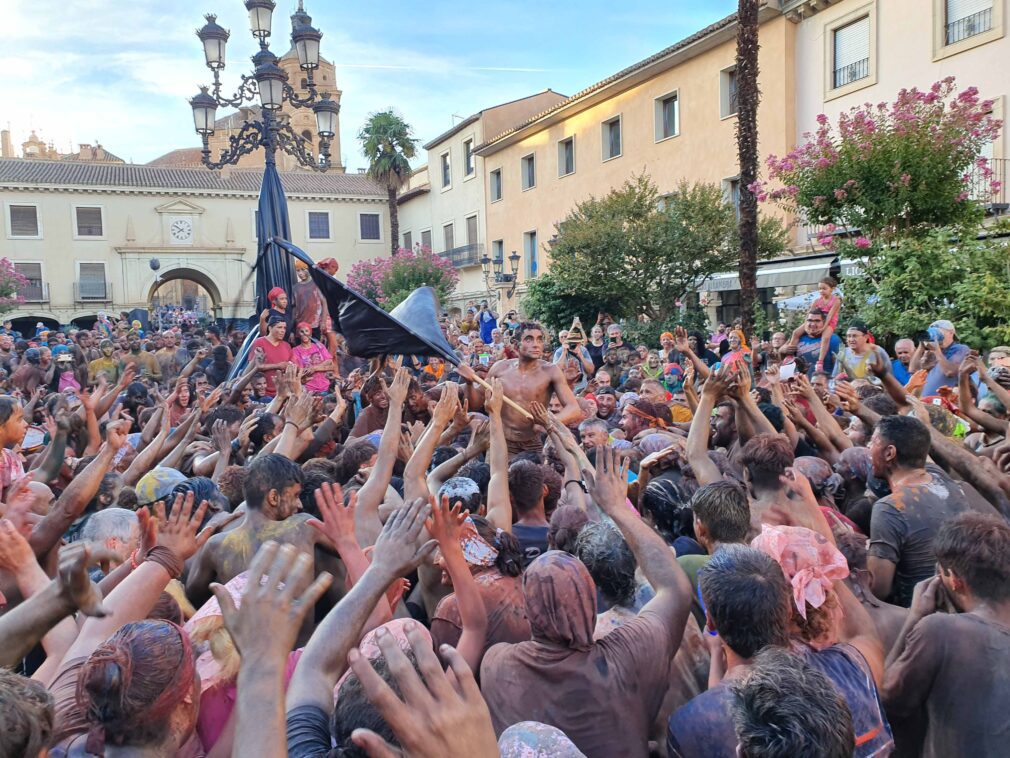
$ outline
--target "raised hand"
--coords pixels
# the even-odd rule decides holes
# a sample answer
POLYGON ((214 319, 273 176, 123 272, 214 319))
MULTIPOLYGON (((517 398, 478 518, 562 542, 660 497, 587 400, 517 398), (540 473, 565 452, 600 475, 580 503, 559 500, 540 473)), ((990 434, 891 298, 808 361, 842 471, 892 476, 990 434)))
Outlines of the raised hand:
POLYGON ((629 463, 627 458, 618 459, 613 448, 608 445, 597 449, 595 471, 585 467, 582 471, 589 493, 599 508, 608 514, 616 508, 624 507, 627 496, 627 475, 629 463))
POLYGON ((357 491, 352 492, 345 507, 342 487, 336 483, 323 482, 314 494, 316 503, 322 517, 321 521, 317 519, 311 519, 308 523, 337 546, 342 542, 353 542, 356 546, 355 527, 355 515, 357 500, 357 491))
POLYGON ((218 418, 212 425, 211 430, 211 439, 216 450, 222 453, 230 451, 232 439, 229 430, 229 424, 223 419, 218 418))
POLYGON ((401 431, 399 436, 396 455, 398 460, 404 463, 408 462, 414 451, 414 445, 409 434, 405 432, 401 431))
POLYGON ((485 400, 484 407, 489 416, 498 416, 501 414, 504 395, 503 387, 500 379, 496 378, 491 381, 491 391, 486 395, 485 400))
POLYGON ((533 422, 548 431, 551 426, 550 415, 549 411, 540 401, 535 401, 530 404, 529 409, 533 417, 533 422))
POLYGON ((462 526, 469 514, 468 510, 462 509, 462 503, 458 502, 450 508, 448 495, 443 495, 438 503, 433 495, 428 498, 432 513, 425 523, 427 530, 438 543, 444 553, 447 549, 459 549, 459 539, 462 532, 462 526))
POLYGON ((471 437, 466 449, 466 455, 469 457, 475 457, 489 448, 490 442, 490 421, 481 421, 472 432, 471 437))
POLYGON ((387 394, 389 398, 390 406, 403 407, 406 400, 410 384, 410 374, 408 370, 398 366, 394 377, 387 390, 387 394))
POLYGON ((432 415, 434 423, 444 426, 448 425, 455 415, 459 405, 458 396, 458 389, 456 384, 451 382, 446 382, 442 389, 441 395, 432 415))
POLYGON ((836 386, 835 390, 845 411, 852 414, 856 414, 859 410, 861 405, 857 392, 848 382, 842 381, 836 381, 836 386))
POLYGON ((0 522, 0 568, 15 575, 33 566, 36 562, 34 554, 25 536, 20 532, 15 524, 9 518, 2 518, 0 522))
POLYGON ((395 734, 403 750, 397 750, 372 730, 358 729, 351 734, 353 742, 372 756, 390 757, 408 755, 412 757, 439 758, 446 756, 465 755, 475 758, 496 758, 499 753, 489 711, 468 664, 456 650, 444 644, 439 651, 456 677, 453 684, 431 649, 430 639, 422 635, 416 622, 409 622, 405 633, 414 652, 421 677, 391 635, 382 628, 376 633, 376 639, 402 698, 375 672, 367 659, 356 649, 351 650, 348 659, 366 694, 395 734))
POLYGON ((61 596, 65 598, 69 604, 81 611, 84 615, 101 618, 109 615, 108 610, 102 606, 102 594, 96 584, 92 582, 87 570, 88 566, 101 561, 115 559, 115 554, 111 551, 103 549, 92 552, 86 544, 77 542, 60 551, 57 579, 61 596))
MULTIPOLYGON (((114 451, 118 451, 127 441, 127 437, 131 425, 131 421, 125 419, 121 419, 111 423, 106 426, 106 442, 114 451)), ((166 417, 170 414, 164 413, 166 417)))
POLYGON ((304 392, 285 407, 285 411, 286 421, 294 424, 297 428, 299 432, 303 431, 311 425, 315 397, 310 393, 304 392))
POLYGON ((159 523, 157 541, 159 546, 168 548, 183 562, 193 556, 207 541, 213 533, 213 529, 209 526, 200 531, 200 525, 210 505, 206 500, 193 512, 194 494, 190 492, 184 496, 180 494, 176 496, 172 509, 171 515, 166 518, 164 501, 155 504, 155 515, 159 523))
POLYGON ((389 580, 403 576, 431 557, 437 544, 435 540, 424 541, 424 525, 430 511, 428 503, 421 497, 395 511, 387 520, 375 544, 372 566, 382 571, 389 580))
POLYGON ((718 371, 714 371, 710 373, 702 388, 702 395, 707 395, 717 400, 729 393, 732 375, 725 367, 718 371))
POLYGON ((276 542, 268 541, 258 551, 250 567, 248 580, 240 604, 237 608, 229 592, 219 583, 209 585, 220 606, 224 623, 244 661, 282 665, 295 645, 298 632, 306 615, 330 585, 332 576, 323 571, 304 592, 299 592, 312 575, 313 560, 308 554, 299 552, 291 545, 279 546, 276 542))

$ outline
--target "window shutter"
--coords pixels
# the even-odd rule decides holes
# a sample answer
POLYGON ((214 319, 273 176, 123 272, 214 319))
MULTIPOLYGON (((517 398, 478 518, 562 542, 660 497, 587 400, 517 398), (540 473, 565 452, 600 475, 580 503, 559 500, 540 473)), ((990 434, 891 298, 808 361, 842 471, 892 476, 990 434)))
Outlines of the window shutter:
POLYGON ((422 247, 429 251, 432 249, 432 235, 431 230, 426 230, 421 232, 421 241, 422 247))
POLYGON ((81 299, 104 299, 106 295, 105 263, 79 263, 79 290, 81 299))
POLYGON ((403 245, 404 249, 408 250, 412 250, 412 232, 405 232, 403 235, 403 245))
POLYGON ((30 283, 35 284, 41 283, 41 263, 14 263, 15 271, 28 279, 30 283))
POLYGON ((992 9, 993 5, 993 0, 946 0, 946 24, 952 24, 981 12, 992 9))
POLYGON ((329 215, 325 212, 309 212, 308 216, 309 224, 309 239, 329 239, 330 235, 329 222, 329 215))
POLYGON ((359 217, 361 240, 381 240, 379 214, 366 213, 362 213, 359 217))
POLYGON ((38 236, 39 232, 37 206, 11 205, 10 210, 11 235, 15 237, 27 237, 38 236))
POLYGON ((476 216, 471 216, 466 219, 466 225, 467 245, 475 245, 478 241, 478 220, 476 216))
POLYGON ((102 209, 93 207, 75 207, 77 231, 77 236, 90 236, 101 237, 103 234, 103 228, 102 209))
POLYGON ((454 229, 452 224, 448 224, 443 227, 444 241, 444 251, 450 251, 455 247, 454 242, 454 229))
POLYGON ((834 67, 836 71, 869 58, 870 42, 870 21, 868 16, 834 31, 834 67))

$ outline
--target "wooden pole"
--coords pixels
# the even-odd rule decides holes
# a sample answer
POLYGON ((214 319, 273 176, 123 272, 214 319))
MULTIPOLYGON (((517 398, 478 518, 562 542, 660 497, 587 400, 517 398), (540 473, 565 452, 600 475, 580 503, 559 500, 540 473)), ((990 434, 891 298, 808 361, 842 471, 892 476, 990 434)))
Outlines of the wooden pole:
MULTIPOLYGON (((508 405, 522 415, 528 420, 532 422, 533 418, 532 414, 515 401, 508 397, 503 391, 503 402, 508 405)), ((474 381, 488 391, 492 391, 491 385, 479 376, 475 376, 474 381)))

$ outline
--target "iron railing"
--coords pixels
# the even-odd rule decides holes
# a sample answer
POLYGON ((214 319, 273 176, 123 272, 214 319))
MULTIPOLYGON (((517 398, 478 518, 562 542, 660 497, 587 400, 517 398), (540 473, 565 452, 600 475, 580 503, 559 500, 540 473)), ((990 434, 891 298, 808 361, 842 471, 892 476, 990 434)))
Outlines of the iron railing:
POLYGON ((441 256, 448 259, 455 268, 462 268, 472 266, 479 265, 484 252, 484 247, 483 243, 473 243, 455 247, 440 253, 441 256))
POLYGON ((49 285, 39 280, 33 280, 29 279, 27 284, 21 285, 17 287, 17 294, 24 302, 37 303, 46 303, 50 301, 49 292, 49 285))
POLYGON ((110 282, 104 281, 89 281, 79 280, 74 283, 75 302, 111 302, 112 298, 112 287, 110 282))
POLYGON ((836 89, 869 76, 869 57, 835 69, 833 73, 833 87, 836 89))
POLYGON ((989 213, 1001 214, 1008 210, 1010 201, 1007 188, 1008 172, 1010 168, 1010 159, 988 159, 988 168, 992 172, 991 176, 986 177, 982 168, 976 167, 972 170, 968 184, 968 191, 971 198, 983 204, 989 213), (999 188, 994 192, 991 185, 995 182, 999 182, 999 188))
POLYGON ((945 44, 950 45, 979 34, 989 31, 992 27, 992 7, 975 13, 971 15, 946 24, 945 44))

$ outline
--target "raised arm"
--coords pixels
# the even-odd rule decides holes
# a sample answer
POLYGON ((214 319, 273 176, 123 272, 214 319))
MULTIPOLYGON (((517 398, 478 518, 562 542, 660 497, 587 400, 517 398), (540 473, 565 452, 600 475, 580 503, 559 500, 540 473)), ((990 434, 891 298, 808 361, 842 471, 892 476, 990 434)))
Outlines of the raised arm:
POLYGON ((577 423, 583 420, 584 415, 578 404, 577 398, 565 379, 563 372, 557 365, 551 365, 549 371, 552 383, 552 390, 562 405, 562 409, 555 414, 559 421, 565 425, 577 423))
POLYGON ((985 368, 977 358, 977 356, 968 356, 961 364, 958 375, 958 403, 960 412, 988 432, 1001 434, 1005 432, 1006 422, 996 418, 978 408, 971 391, 971 374, 977 370, 981 381, 989 385, 988 379, 985 368))
POLYGON ((361 578, 317 627, 309 641, 289 683, 286 698, 287 711, 306 705, 318 707, 328 713, 333 709, 333 689, 346 668, 347 653, 358 644, 364 623, 387 588, 394 580, 406 575, 432 554, 436 543, 432 540, 423 543, 423 526, 429 510, 426 500, 415 500, 412 504, 393 513, 387 521, 376 543, 372 562, 361 578))
POLYGON ((376 461, 365 483, 358 492, 357 505, 355 516, 355 532, 360 546, 365 547, 374 544, 382 528, 379 516, 379 507, 383 501, 392 476, 400 436, 403 407, 409 389, 410 375, 407 369, 399 367, 388 389, 389 403, 386 422, 380 439, 376 461))
POLYGON ((676 350, 687 357, 697 373, 698 377, 704 382, 712 372, 709 368, 690 347, 689 336, 685 328, 681 326, 677 326, 674 331, 674 345, 676 350))
POLYGON ((508 452, 502 417, 502 408, 504 392, 500 379, 494 378, 491 383, 492 389, 485 402, 485 409, 489 417, 490 440, 488 461, 491 473, 487 496, 487 519, 492 526, 511 533, 512 523, 512 510, 508 482, 508 452))
POLYGON ((688 433, 686 454, 689 463, 699 484, 703 485, 721 481, 723 477, 715 463, 708 457, 711 417, 717 402, 727 388, 725 377, 712 372, 704 384, 696 413, 695 413, 688 433))
POLYGON ((460 468, 470 460, 477 457, 488 449, 490 443, 489 428, 489 422, 484 421, 473 432, 469 442, 464 451, 443 462, 429 473, 427 479, 427 486, 430 493, 437 494, 444 482, 456 475, 460 468))
POLYGON ((458 389, 456 384, 448 382, 443 386, 441 395, 432 415, 432 419, 417 445, 404 470, 404 494, 406 501, 421 498, 426 500, 429 494, 426 482, 427 470, 442 432, 454 416, 458 405, 458 389))
POLYGON ((842 451, 853 446, 851 440, 846 436, 833 415, 828 411, 805 375, 797 375, 795 381, 800 393, 806 400, 819 430, 826 435, 835 449, 842 451))

